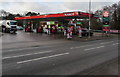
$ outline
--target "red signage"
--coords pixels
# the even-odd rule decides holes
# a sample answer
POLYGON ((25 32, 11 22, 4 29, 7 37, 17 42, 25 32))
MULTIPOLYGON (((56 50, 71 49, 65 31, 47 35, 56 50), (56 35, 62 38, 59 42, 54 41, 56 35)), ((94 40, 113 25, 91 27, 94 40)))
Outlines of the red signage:
POLYGON ((64 13, 64 16, 78 16, 80 14, 77 12, 71 12, 67 13, 64 13))
MULTIPOLYGON (((79 15, 79 11, 77 12, 68 12, 64 13, 52 14, 41 15, 33 16, 19 17, 15 17, 16 20, 28 19, 32 19, 43 18, 56 17, 63 17, 76 16, 82 16, 89 17, 89 14, 89 13, 80 12, 80 13, 79 15)), ((91 17, 93 15, 91 14, 90 14, 91 17)))
POLYGON ((80 14, 77 12, 67 12, 69 13, 64 13, 52 14, 45 15, 33 16, 21 17, 17 17, 14 19, 18 20, 25 19, 30 19, 43 18, 56 17, 61 17, 74 16, 78 16, 80 14))
POLYGON ((107 11, 106 10, 103 14, 104 17, 108 17, 109 16, 109 12, 107 11))
POLYGON ((110 31, 110 27, 103 27, 103 31, 110 31))
POLYGON ((92 14, 81 12, 79 13, 83 16, 90 16, 88 15, 92 16, 92 14))
POLYGON ((120 30, 110 30, 111 33, 120 33, 120 30))

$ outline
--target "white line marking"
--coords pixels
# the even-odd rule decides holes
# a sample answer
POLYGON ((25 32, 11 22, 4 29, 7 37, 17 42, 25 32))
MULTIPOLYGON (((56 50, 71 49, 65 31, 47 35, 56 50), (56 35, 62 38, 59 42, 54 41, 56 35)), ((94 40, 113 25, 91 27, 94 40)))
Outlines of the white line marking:
POLYGON ((86 51, 96 49, 106 47, 104 46, 100 46, 98 47, 86 49, 83 49, 86 51))
POLYGON ((113 43, 115 44, 111 44, 114 45, 118 45, 120 43, 113 43))
POLYGON ((6 51, 15 51, 22 50, 31 49, 35 49, 40 47, 32 47, 30 48, 24 48, 20 49, 8 50, 6 51))
POLYGON ((3 59, 7 59, 12 58, 22 57, 26 56, 39 54, 44 53, 53 52, 51 51, 42 51, 44 52, 33 53, 21 55, 14 56, 8 57, 3 57, 3 59))
POLYGON ((45 57, 38 58, 29 60, 26 60, 22 61, 16 63, 19 64, 20 64, 28 62, 35 61, 48 58, 56 57, 66 55, 70 54, 68 53, 60 53, 62 54, 58 54, 45 57))
POLYGON ((109 42, 104 42, 99 44, 106 44, 114 42, 115 41, 111 41, 109 42))
POLYGON ((84 47, 93 46, 95 45, 86 45, 84 46, 72 47, 70 49, 80 48, 84 47))

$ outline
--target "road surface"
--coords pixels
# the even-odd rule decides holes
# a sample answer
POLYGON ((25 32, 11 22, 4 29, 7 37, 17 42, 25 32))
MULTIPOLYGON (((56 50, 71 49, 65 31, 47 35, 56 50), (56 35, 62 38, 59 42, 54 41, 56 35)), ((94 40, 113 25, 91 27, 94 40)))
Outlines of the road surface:
MULTIPOLYGON (((3 71, 2 75, 74 75, 78 73, 96 66, 101 64, 107 61, 109 61, 118 57, 118 49, 119 43, 117 38, 114 38, 110 39, 105 39, 90 41, 83 42, 77 41, 68 42, 64 42, 57 44, 57 43, 45 45, 41 45, 29 47, 13 48, 3 49, 2 52, 2 61, 3 67, 2 65, 3 71)), ((111 75, 112 73, 108 74, 111 75)), ((116 70, 118 70, 117 68, 116 70)), ((31 43, 32 45, 32 42, 31 43)))

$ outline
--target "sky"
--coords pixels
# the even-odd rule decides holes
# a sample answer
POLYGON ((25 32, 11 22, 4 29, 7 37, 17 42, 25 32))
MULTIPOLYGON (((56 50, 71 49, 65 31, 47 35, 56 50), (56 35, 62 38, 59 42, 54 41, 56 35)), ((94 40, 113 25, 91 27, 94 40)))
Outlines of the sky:
MULTIPOLYGON (((87 12, 89 9, 89 0, 0 0, 0 10, 4 10, 11 13, 15 14, 19 13, 22 14, 26 13, 30 11, 34 12, 38 12, 42 14, 57 13, 63 12, 78 11, 82 11, 87 12)), ((108 0, 91 0, 91 5, 92 3, 91 10, 91 11, 95 11, 99 9, 102 9, 102 7, 112 5, 113 3, 117 3, 119 1, 117 0, 109 0, 109 2, 106 1, 108 0)))

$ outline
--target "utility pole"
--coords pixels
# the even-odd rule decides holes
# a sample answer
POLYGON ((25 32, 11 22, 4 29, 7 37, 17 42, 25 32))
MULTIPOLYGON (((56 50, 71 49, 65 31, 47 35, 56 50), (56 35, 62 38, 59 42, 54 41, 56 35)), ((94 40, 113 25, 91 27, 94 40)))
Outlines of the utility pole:
POLYGON ((91 10, 91 0, 89 0, 89 34, 88 38, 90 38, 90 34, 91 24, 91 16, 90 18, 91 10))

